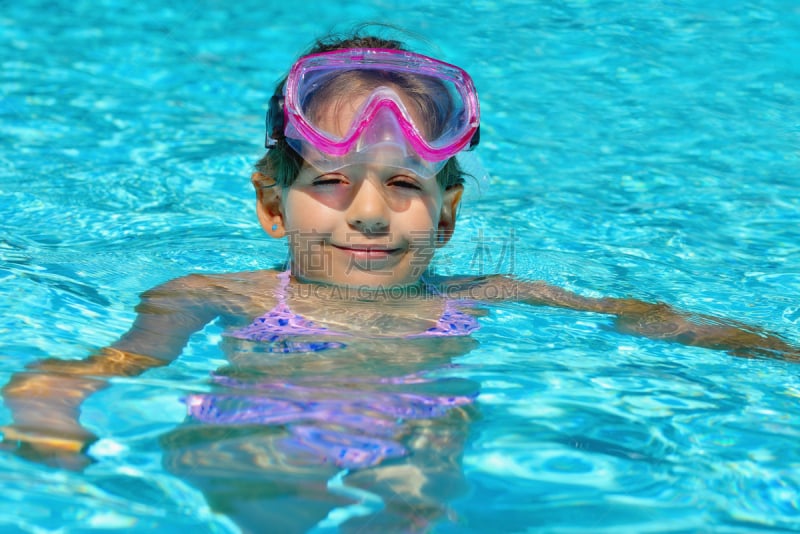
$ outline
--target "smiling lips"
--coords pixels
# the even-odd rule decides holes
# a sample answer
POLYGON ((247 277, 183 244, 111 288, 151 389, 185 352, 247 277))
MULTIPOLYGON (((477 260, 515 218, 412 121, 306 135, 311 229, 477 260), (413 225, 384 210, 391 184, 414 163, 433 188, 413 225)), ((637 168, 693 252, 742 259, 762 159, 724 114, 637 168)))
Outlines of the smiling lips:
POLYGON ((385 245, 347 245, 349 246, 331 245, 334 247, 357 259, 372 260, 379 260, 387 258, 401 249, 398 248, 390 248, 385 245))

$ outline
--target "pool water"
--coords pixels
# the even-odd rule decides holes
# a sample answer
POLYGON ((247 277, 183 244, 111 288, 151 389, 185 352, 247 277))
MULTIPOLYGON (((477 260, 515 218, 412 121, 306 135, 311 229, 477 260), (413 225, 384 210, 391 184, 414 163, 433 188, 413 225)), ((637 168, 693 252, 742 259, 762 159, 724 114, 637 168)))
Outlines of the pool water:
MULTIPOLYGON (((36 1, 4 3, 0 16, 0 230, 0 383, 43 356, 77 360, 115 340, 130 327, 140 292, 179 275, 269 268, 286 258, 285 244, 268 239, 255 221, 249 175, 262 150, 264 109, 276 81, 313 37, 361 20, 384 20, 417 32, 439 56, 471 72, 481 95, 483 121, 479 157, 488 176, 474 184, 461 210, 456 237, 435 259, 441 274, 504 272, 557 285, 587 296, 634 297, 758 325, 800 345, 800 8, 794 0, 612 2, 599 0, 539 2, 356 1, 347 3, 197 2, 36 1)), ((622 335, 604 315, 501 303, 488 308, 472 349, 427 372, 430 378, 476 383, 480 388, 461 454, 462 491, 441 493, 443 512, 428 527, 435 532, 766 532, 800 530, 800 367, 787 361, 742 359, 720 352, 622 335)), ((224 364, 217 324, 197 333, 175 363, 134 378, 120 378, 85 403, 81 422, 103 438, 91 450, 96 462, 80 473, 49 468, 0 454, 0 528, 4 532, 164 531, 237 532, 233 520, 213 510, 197 488, 164 467, 163 438, 186 420, 186 396, 210 390, 209 375, 224 364)), ((347 478, 330 477, 329 491, 361 506, 336 509, 352 517, 380 506, 374 495, 347 488, 347 478)), ((332 513, 315 531, 336 531, 341 514, 332 513)), ((3 407, 0 425, 11 421, 3 407)))

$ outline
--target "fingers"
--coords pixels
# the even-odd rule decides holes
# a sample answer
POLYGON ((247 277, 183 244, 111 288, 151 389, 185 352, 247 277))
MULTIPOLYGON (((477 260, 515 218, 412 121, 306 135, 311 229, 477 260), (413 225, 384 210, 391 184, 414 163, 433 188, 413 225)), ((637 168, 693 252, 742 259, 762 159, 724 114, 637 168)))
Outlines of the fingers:
POLYGON ((93 435, 87 432, 77 436, 48 435, 40 431, 12 426, 0 427, 4 439, 0 444, 0 450, 8 452, 26 460, 54 467, 76 471, 80 471, 95 461, 86 454, 86 450, 96 439, 93 435))
POLYGON ((4 438, 4 443, 13 442, 27 443, 32 446, 46 450, 58 451, 70 453, 79 453, 83 451, 87 445, 87 440, 84 438, 46 435, 42 433, 33 432, 29 430, 23 430, 10 426, 0 428, 4 438))

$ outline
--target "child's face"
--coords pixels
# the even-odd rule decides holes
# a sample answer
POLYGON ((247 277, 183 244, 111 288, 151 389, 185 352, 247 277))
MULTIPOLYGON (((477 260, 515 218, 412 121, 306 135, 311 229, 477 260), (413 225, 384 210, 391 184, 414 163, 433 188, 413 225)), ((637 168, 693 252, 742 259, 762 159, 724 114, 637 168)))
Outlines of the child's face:
POLYGON ((437 234, 444 195, 435 180, 425 180, 388 167, 357 165, 324 175, 312 168, 304 167, 293 185, 284 192, 283 204, 285 229, 289 237, 294 274, 309 280, 345 285, 371 287, 409 284, 416 282, 431 260, 437 241, 437 234))
MULTIPOLYGON (((424 179, 404 169, 379 164, 379 152, 375 163, 350 165, 334 172, 324 174, 307 164, 303 166, 295 182, 280 193, 280 216, 262 222, 270 235, 288 234, 293 274, 305 280, 352 286, 385 287, 416 283, 431 261, 435 249, 447 241, 455 223, 455 213, 461 194, 460 186, 443 191, 434 178, 424 179), (277 220, 278 231, 272 229, 277 220)), ((361 101, 357 98, 346 105, 331 106, 337 110, 325 117, 327 126, 344 132, 361 101)))

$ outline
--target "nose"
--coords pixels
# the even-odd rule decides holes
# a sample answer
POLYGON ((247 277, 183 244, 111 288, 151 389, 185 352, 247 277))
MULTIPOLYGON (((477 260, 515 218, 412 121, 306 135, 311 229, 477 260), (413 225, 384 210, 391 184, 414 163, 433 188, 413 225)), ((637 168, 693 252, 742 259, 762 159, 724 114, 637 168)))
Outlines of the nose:
POLYGON ((347 210, 347 221, 350 226, 363 233, 368 234, 385 233, 389 227, 388 207, 382 191, 369 179, 365 179, 359 186, 347 210))

